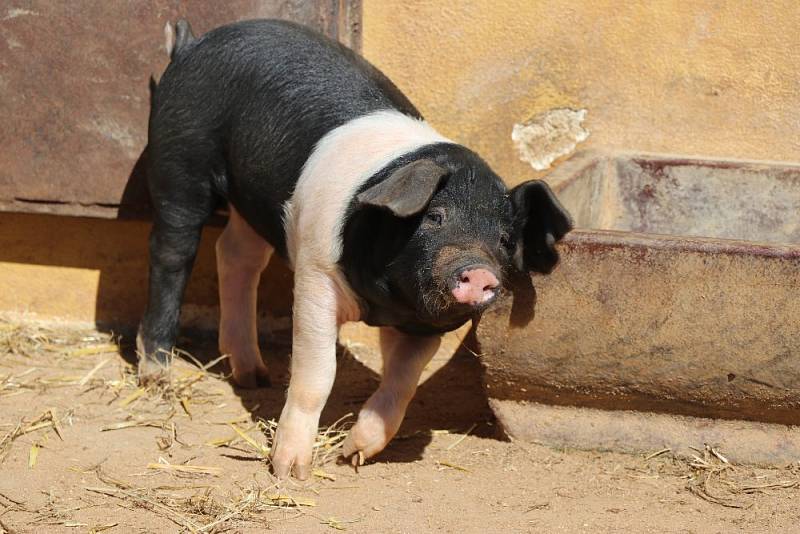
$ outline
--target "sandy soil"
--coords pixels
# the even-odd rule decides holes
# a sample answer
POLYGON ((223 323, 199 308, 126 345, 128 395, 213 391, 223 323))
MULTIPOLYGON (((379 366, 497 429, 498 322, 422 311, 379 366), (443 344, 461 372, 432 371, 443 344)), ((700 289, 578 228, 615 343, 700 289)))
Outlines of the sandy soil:
MULTIPOLYGON (((130 348, 119 352, 100 335, 84 332, 79 336, 0 322, 0 532, 173 532, 180 531, 383 532, 800 532, 800 464, 776 470, 727 465, 708 451, 700 452, 693 466, 664 454, 652 458, 556 449, 510 441, 496 426, 481 387, 481 368, 476 356, 462 353, 432 362, 399 435, 380 456, 357 471, 333 460, 319 467, 313 480, 306 484, 274 481, 262 456, 267 437, 254 423, 279 416, 287 377, 288 344, 276 339, 268 356, 276 386, 268 390, 242 391, 184 361, 175 364, 175 380, 168 391, 139 391, 132 376, 130 348)), ((348 412, 355 412, 377 385, 378 355, 365 346, 341 350, 338 378, 322 422, 326 427, 348 412)), ((213 339, 184 339, 184 346, 204 362, 213 356, 213 339)))

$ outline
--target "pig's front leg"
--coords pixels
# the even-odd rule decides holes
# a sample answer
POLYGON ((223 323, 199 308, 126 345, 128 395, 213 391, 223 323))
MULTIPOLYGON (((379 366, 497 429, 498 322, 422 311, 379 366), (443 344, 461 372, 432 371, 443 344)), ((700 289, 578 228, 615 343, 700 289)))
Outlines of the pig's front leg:
POLYGON ((383 359, 383 374, 380 386, 365 404, 359 414, 357 422, 350 432, 343 446, 343 453, 346 458, 351 458, 353 465, 360 465, 364 459, 381 452, 398 430, 403 419, 408 405, 416 391, 419 379, 423 369, 435 354, 440 345, 441 336, 420 337, 404 334, 393 328, 383 327, 380 331, 380 342, 383 359))
POLYGON ((301 266, 295 272, 295 295, 293 315, 293 343, 291 363, 291 375, 286 402, 281 414, 271 458, 274 473, 281 478, 287 477, 292 471, 299 480, 305 480, 310 473, 313 443, 316 436, 320 414, 327 400, 334 381, 336 369, 336 344, 338 329, 337 313, 341 303, 333 277, 312 267, 303 267, 303 261, 297 261, 301 266))

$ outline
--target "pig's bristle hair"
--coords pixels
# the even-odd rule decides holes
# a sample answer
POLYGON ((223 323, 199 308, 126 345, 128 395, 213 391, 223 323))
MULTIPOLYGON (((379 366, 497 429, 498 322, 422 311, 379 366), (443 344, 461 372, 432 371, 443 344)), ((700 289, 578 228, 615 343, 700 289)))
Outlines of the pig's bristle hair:
POLYGON ((438 286, 424 292, 422 297, 425 310, 432 315, 436 315, 445 311, 449 308, 450 304, 446 287, 438 286))

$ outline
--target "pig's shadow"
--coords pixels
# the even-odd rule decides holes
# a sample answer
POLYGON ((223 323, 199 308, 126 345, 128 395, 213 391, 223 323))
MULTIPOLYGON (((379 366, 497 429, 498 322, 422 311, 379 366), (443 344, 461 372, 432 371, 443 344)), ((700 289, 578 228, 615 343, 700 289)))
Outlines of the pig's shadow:
MULTIPOLYGON (((466 347, 461 346, 448 362, 420 385, 397 435, 375 460, 389 462, 409 462, 421 459, 426 448, 432 440, 434 430, 447 430, 463 432, 472 427, 471 435, 500 439, 505 439, 494 419, 482 386, 482 368, 480 362, 466 347)), ((343 347, 337 346, 337 373, 332 392, 321 417, 320 425, 324 427, 332 424, 346 414, 353 413, 349 421, 354 422, 360 408, 379 385, 380 375, 362 363, 343 347)), ((291 345, 287 335, 279 335, 261 343, 273 383, 272 387, 252 390, 233 388, 236 394, 253 419, 278 419, 284 403, 289 379, 288 365, 291 345)), ((201 362, 207 362, 217 357, 214 337, 208 333, 187 332, 180 338, 180 346, 190 352, 201 362)), ((135 362, 135 354, 125 354, 128 358, 135 362)), ((217 371, 228 371, 221 365, 217 371)))

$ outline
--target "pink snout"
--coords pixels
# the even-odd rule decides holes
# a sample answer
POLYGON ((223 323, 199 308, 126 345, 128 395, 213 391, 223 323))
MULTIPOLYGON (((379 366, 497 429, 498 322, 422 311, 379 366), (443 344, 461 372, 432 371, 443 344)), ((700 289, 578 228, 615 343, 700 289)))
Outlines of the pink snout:
POLYGON ((484 268, 474 268, 465 270, 458 274, 452 289, 452 294, 457 302, 474 306, 480 306, 489 302, 496 296, 499 282, 495 274, 484 268))

